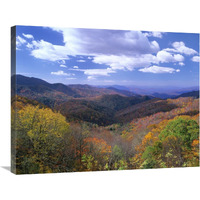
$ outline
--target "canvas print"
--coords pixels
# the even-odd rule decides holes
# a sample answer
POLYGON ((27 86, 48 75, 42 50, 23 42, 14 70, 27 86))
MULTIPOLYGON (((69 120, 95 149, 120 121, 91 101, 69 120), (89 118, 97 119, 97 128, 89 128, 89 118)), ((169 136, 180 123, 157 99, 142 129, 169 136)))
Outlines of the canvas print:
POLYGON ((193 33, 184 33, 120 30, 89 29, 52 27, 28 26, 13 26, 11 30, 11 152, 11 164, 12 172, 16 174, 25 174, 94 171, 186 167, 199 167, 199 64, 200 60, 199 47, 199 34, 193 33))

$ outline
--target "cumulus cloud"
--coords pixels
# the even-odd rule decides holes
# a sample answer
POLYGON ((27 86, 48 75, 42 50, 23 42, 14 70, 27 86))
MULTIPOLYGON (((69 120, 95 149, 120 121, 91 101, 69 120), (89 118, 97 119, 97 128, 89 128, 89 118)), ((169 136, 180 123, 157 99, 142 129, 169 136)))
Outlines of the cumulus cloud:
POLYGON ((131 71, 135 69, 135 68, 148 67, 152 64, 166 63, 175 62, 179 62, 179 63, 184 61, 184 57, 182 55, 178 54, 172 54, 168 52, 161 50, 163 51, 159 51, 156 56, 152 54, 145 54, 129 56, 121 55, 122 56, 110 55, 103 55, 95 56, 93 60, 93 62, 99 64, 103 64, 108 65, 111 69, 116 70, 127 70, 131 71))
POLYGON ((180 69, 176 69, 168 67, 153 66, 149 67, 148 67, 141 69, 138 70, 145 73, 152 73, 156 74, 169 73, 180 72, 180 69))
MULTIPOLYGON (((33 40, 25 46, 31 50, 31 55, 36 58, 55 62, 55 61, 59 63, 60 67, 66 67, 65 60, 70 59, 69 56, 77 56, 77 62, 86 62, 84 55, 93 62, 93 63, 107 65, 108 69, 81 69, 77 66, 74 66, 72 70, 81 71, 91 80, 100 76, 110 76, 110 74, 115 73, 119 70, 125 70, 132 71, 136 68, 142 68, 138 71, 144 72, 159 73, 167 73, 180 72, 172 68, 155 66, 161 63, 169 63, 171 62, 183 66, 184 57, 180 54, 189 55, 193 55, 197 53, 195 50, 185 46, 184 42, 175 42, 172 44, 172 48, 168 48, 160 50, 159 44, 155 41, 151 41, 149 37, 163 38, 163 33, 159 32, 149 32, 143 33, 139 31, 106 30, 96 29, 84 29, 62 28, 51 28, 51 29, 60 33, 63 35, 63 39, 64 45, 55 45, 49 42, 42 40, 39 41, 33 40)), ((63 71, 51 72, 55 75, 67 75, 63 71)), ((24 37, 31 39, 30 34, 24 34, 24 37)), ((197 58, 194 56, 192 60, 196 63, 197 58)))
POLYGON ((32 50, 31 51, 31 55, 37 58, 50 61, 56 61, 69 59, 67 55, 69 54, 68 50, 65 46, 55 45, 52 44, 43 40, 37 41, 34 40, 32 43, 34 49, 32 50))
MULTIPOLYGON (((26 45, 29 50, 31 51, 31 55, 36 58, 51 61, 60 61, 69 59, 69 56, 78 56, 81 58, 80 55, 85 56, 93 62, 96 63, 106 64, 107 65, 114 70, 116 69, 123 70, 132 70, 136 67, 144 67, 150 64, 153 60, 155 64, 155 57, 151 53, 157 53, 160 49, 159 44, 155 41, 150 41, 142 32, 138 31, 105 30, 97 29, 81 29, 59 28, 50 28, 55 31, 60 32, 63 36, 63 41, 65 45, 55 45, 49 42, 42 40, 38 41, 34 40, 26 45)), ((24 34, 24 37, 33 39, 30 34, 24 34)), ((81 59, 76 61, 79 62, 85 62, 85 60, 81 59)), ((64 65, 66 63, 59 63, 60 65, 64 65)))
POLYGON ((151 62, 152 63, 156 63, 158 62, 156 56, 155 56, 151 54, 144 54, 144 55, 126 56, 125 55, 121 56, 111 55, 112 56, 106 55, 101 55, 94 57, 93 62, 99 64, 104 64, 110 66, 111 69, 116 70, 129 70, 131 71, 135 69, 133 68, 144 67, 149 66, 151 62))
POLYGON ((182 62, 177 63, 181 66, 182 66, 186 65, 182 62))
POLYGON ((187 47, 186 47, 184 42, 180 41, 181 42, 175 42, 172 44, 173 45, 171 46, 175 48, 167 48, 164 50, 166 51, 172 52, 179 53, 187 55, 192 55, 197 54, 197 50, 196 52, 194 49, 187 47))
POLYGON ((190 55, 196 54, 197 52, 193 49, 185 46, 184 42, 174 42, 172 45, 178 52, 183 54, 190 55))
POLYGON ((64 71, 60 70, 56 72, 51 72, 51 75, 66 76, 74 76, 76 74, 66 73, 64 71))
POLYGON ((180 62, 184 61, 184 57, 182 55, 178 54, 174 54, 174 55, 164 50, 161 50, 163 51, 159 51, 157 54, 157 57, 158 61, 162 63, 175 62, 180 62))
POLYGON ((200 62, 200 56, 194 56, 194 58, 193 56, 191 60, 194 62, 200 62))
POLYGON ((150 37, 162 38, 163 37, 163 33, 162 32, 154 31, 152 32, 148 32, 144 33, 145 36, 150 37))
POLYGON ((33 35, 29 34, 26 34, 22 33, 22 35, 26 38, 30 39, 34 39, 33 35))
POLYGON ((85 55, 89 56, 102 54, 107 55, 127 55, 138 54, 154 53, 159 51, 159 44, 155 41, 149 41, 147 37, 139 31, 131 31, 113 30, 91 29, 81 29, 59 28, 51 28, 54 30, 59 32, 63 34, 63 40, 66 45, 70 50, 72 52, 77 55, 85 55))

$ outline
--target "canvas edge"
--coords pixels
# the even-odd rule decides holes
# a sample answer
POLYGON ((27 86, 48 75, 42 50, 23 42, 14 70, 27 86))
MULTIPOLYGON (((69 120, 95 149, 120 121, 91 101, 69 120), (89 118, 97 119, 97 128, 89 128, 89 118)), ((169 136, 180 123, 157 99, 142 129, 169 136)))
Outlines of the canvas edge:
MULTIPOLYGON (((11 29, 11 81, 11 94, 10 105, 12 102, 12 96, 15 96, 16 94, 16 76, 16 26, 12 26, 11 29)), ((11 156, 10 160, 11 164, 11 172, 15 174, 17 173, 16 170, 16 143, 15 145, 16 137, 13 129, 11 127, 11 139, 10 137, 11 143, 11 156)), ((12 118, 15 118, 15 116, 13 116, 12 109, 11 110, 11 122, 9 123, 12 123, 12 118)))

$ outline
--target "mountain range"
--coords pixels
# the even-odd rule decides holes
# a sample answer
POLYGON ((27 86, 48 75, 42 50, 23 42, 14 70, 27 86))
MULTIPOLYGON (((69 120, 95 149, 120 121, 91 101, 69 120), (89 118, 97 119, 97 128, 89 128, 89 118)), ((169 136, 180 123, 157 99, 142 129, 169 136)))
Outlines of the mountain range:
POLYGON ((106 87, 77 84, 70 85, 66 85, 59 83, 52 84, 40 79, 36 78, 19 75, 13 75, 11 81, 12 86, 11 89, 12 96, 16 94, 22 98, 28 98, 22 101, 27 101, 27 99, 34 100, 42 104, 60 112, 65 116, 68 121, 84 121, 106 126, 115 123, 124 123, 129 122, 133 119, 148 116, 160 112, 166 112, 171 110, 177 108, 177 105, 168 102, 165 98, 177 98, 188 97, 199 98, 199 91, 191 91, 184 93, 176 93, 180 95, 173 95, 155 92, 150 95, 138 94, 131 89, 131 90, 124 86, 115 86, 115 85, 106 87))
POLYGON ((117 94, 123 96, 137 96, 133 93, 128 91, 120 90, 119 89, 110 87, 111 88, 100 88, 84 84, 84 85, 79 84, 73 85, 65 85, 61 83, 57 83, 51 84, 43 80, 36 78, 23 76, 21 75, 13 75, 11 79, 11 86, 12 84, 11 93, 12 97, 15 93, 21 96, 27 97, 49 105, 51 107, 53 106, 55 102, 58 103, 62 103, 70 99, 75 98, 90 98, 108 94, 111 95, 117 94))

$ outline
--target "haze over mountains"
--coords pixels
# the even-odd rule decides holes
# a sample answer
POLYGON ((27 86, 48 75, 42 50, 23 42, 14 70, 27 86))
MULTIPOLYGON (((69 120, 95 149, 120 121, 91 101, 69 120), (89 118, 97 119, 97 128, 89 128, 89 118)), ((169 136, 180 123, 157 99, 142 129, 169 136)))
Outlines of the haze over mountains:
POLYGON ((61 92, 69 96, 72 96, 76 98, 79 97, 92 97, 104 94, 117 94, 126 96, 143 95, 150 95, 156 97, 163 98, 167 98, 179 96, 185 93, 196 91, 198 94, 199 87, 197 86, 185 88, 175 87, 177 86, 171 87, 166 87, 168 86, 163 87, 159 86, 152 87, 146 86, 123 86, 121 85, 93 86, 85 84, 73 84, 67 85, 60 83, 56 83, 52 84, 45 81, 41 79, 32 77, 28 77, 21 75, 15 75, 11 77, 13 82, 16 78, 16 82, 18 86, 17 88, 20 89, 24 88, 29 89, 27 88, 35 89, 34 91, 39 93, 43 91, 42 90, 46 91, 46 90, 50 91, 54 90, 58 92, 61 92))
POLYGON ((16 87, 17 93, 22 93, 25 95, 31 94, 31 92, 36 94, 37 93, 39 94, 44 92, 59 92, 69 97, 79 98, 82 97, 93 97, 105 94, 118 94, 127 96, 131 96, 135 95, 135 94, 129 91, 125 91, 110 87, 111 88, 104 88, 96 87, 84 84, 85 85, 80 84, 70 85, 65 85, 61 83, 57 83, 51 84, 43 80, 36 78, 23 76, 21 75, 15 75, 17 76, 12 76, 12 82, 16 81, 17 89, 16 87))
POLYGON ((158 88, 155 88, 155 91, 149 90, 145 96, 144 89, 140 89, 140 94, 138 94, 139 90, 138 88, 135 89, 130 86, 120 86, 116 85, 105 87, 100 86, 94 87, 95 86, 77 84, 75 85, 66 85, 59 83, 51 84, 41 79, 19 75, 12 76, 12 97, 15 93, 15 89, 17 95, 31 99, 50 107, 55 110, 60 111, 68 120, 77 121, 85 121, 105 126, 115 123, 124 123, 129 122, 135 118, 145 117, 160 112, 166 112, 176 108, 178 106, 168 102, 166 98, 192 97, 197 99, 199 96, 199 90, 193 91, 196 88, 179 89, 175 91, 169 89, 168 93, 160 93, 156 92, 158 88), (14 86, 16 81, 16 89, 14 86))
MULTIPOLYGON (((197 86, 189 87, 185 88, 175 87, 177 86, 171 87, 166 87, 168 86, 163 87, 159 86, 160 85, 152 87, 150 86, 139 86, 141 87, 135 86, 129 86, 113 85, 112 87, 120 90, 132 92, 132 93, 142 95, 151 95, 155 97, 166 99, 167 98, 172 98, 181 95, 181 94, 199 90, 199 87, 197 86)), ((110 86, 100 86, 103 88, 108 88, 112 86, 110 86)))

